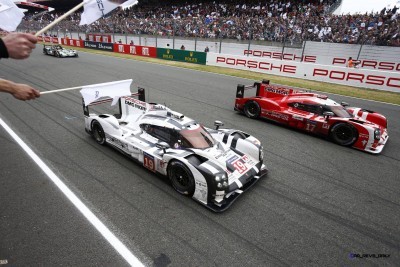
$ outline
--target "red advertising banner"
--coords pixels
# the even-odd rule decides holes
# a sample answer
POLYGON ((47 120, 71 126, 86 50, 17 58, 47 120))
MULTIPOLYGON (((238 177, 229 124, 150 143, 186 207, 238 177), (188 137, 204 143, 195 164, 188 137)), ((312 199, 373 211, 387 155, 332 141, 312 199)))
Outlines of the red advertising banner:
POLYGON ((157 56, 157 47, 140 46, 121 44, 114 44, 114 52, 134 55, 148 57, 156 58, 157 56))
POLYGON ((61 44, 70 46, 79 47, 85 47, 83 46, 83 42, 84 41, 80 40, 65 38, 61 38, 61 44))
POLYGON ((40 36, 40 39, 38 36, 38 40, 41 41, 53 43, 57 44, 59 43, 59 39, 56 37, 45 36, 45 37, 40 36))
POLYGON ((110 43, 112 42, 112 37, 111 35, 103 34, 87 34, 88 40, 89 41, 97 42, 110 43))

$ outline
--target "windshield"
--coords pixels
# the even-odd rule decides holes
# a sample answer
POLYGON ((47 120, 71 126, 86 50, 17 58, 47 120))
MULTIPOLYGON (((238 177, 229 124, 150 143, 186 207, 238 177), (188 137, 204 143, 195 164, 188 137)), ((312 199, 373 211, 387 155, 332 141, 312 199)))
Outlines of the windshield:
POLYGON ((180 131, 182 146, 188 148, 195 148, 202 149, 212 147, 215 143, 215 141, 211 135, 201 126, 197 124, 192 124, 185 129, 180 131))
POLYGON ((332 111, 337 117, 346 118, 350 118, 353 116, 342 106, 324 106, 325 110, 323 111, 332 111))

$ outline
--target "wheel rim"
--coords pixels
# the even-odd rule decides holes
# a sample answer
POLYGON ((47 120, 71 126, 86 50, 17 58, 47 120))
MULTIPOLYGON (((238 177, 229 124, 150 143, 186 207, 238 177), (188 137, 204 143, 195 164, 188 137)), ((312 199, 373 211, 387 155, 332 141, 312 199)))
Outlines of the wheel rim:
POLYGON ((248 115, 255 116, 258 114, 258 108, 256 104, 254 103, 250 103, 247 108, 247 112, 250 114, 248 115))
POLYGON ((341 128, 337 129, 336 134, 337 138, 342 141, 349 141, 353 138, 353 134, 352 130, 348 127, 339 127, 341 128))
POLYGON ((94 136, 96 141, 101 142, 103 139, 101 130, 97 127, 95 127, 94 132, 94 136))
POLYGON ((190 180, 188 175, 186 171, 181 168, 177 167, 179 168, 173 168, 172 172, 171 174, 173 183, 176 188, 181 191, 187 191, 190 183, 190 180))

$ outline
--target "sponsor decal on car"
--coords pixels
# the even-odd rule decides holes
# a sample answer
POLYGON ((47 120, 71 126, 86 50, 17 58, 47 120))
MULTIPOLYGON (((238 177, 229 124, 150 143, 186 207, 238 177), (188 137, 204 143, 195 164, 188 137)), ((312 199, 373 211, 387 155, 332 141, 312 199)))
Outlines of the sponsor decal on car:
POLYGON ((141 110, 146 110, 146 103, 136 99, 132 98, 130 98, 126 97, 125 102, 125 104, 141 110))
POLYGON ((275 118, 280 119, 287 121, 289 120, 289 116, 285 114, 277 113, 279 112, 264 110, 263 108, 262 113, 268 116, 275 118))
POLYGON ((270 92, 283 95, 288 95, 290 92, 290 90, 283 88, 278 88, 272 87, 268 86, 270 87, 266 87, 263 89, 267 92, 270 92))
POLYGON ((292 115, 292 119, 302 121, 305 119, 301 116, 295 115, 292 115))

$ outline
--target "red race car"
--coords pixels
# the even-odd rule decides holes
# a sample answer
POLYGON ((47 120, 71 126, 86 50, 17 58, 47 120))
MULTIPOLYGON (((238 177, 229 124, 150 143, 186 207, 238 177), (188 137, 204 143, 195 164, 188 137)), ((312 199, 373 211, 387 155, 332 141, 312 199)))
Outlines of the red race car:
POLYGON ((381 152, 388 139, 387 124, 387 119, 382 115, 373 111, 352 107, 346 107, 349 105, 343 102, 339 104, 325 96, 276 85, 270 85, 268 79, 261 82, 257 82, 250 86, 238 85, 234 109, 244 113, 247 117, 255 119, 260 117, 275 121, 282 124, 309 132, 329 137, 337 144, 345 146, 351 146, 357 149, 376 154, 381 152), (256 96, 248 97, 244 97, 245 90, 251 89, 256 88, 256 96))

